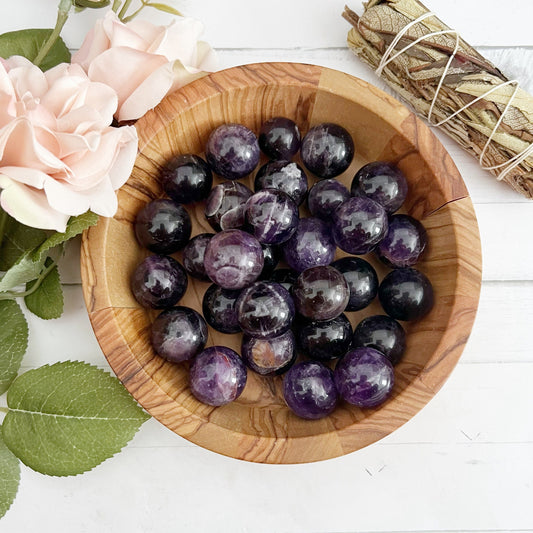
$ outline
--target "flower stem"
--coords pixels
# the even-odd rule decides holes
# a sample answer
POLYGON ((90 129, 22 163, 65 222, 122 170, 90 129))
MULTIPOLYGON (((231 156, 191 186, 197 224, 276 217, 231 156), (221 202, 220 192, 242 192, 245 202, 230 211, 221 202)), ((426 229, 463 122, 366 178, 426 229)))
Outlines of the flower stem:
POLYGON ((41 284, 50 272, 58 263, 54 260, 47 268, 42 271, 34 284, 30 289, 23 291, 18 292, 16 291, 7 291, 0 293, 0 300, 8 300, 28 296, 33 293, 39 288, 41 284))
POLYGON ((145 4, 143 4, 135 11, 130 15, 126 17, 125 16, 122 20, 123 23, 127 23, 134 19, 144 8, 145 6, 145 4))
POLYGON ((112 10, 116 13, 117 13, 121 5, 121 0, 114 0, 113 3, 112 10))
POLYGON ((118 17, 122 22, 132 2, 132 0, 126 0, 123 5, 121 9, 118 14, 118 17))
POLYGON ((8 215, 0 206, 0 247, 2 244, 8 220, 8 215))
POLYGON ((39 66, 59 37, 62 30, 68 18, 70 9, 72 6, 72 0, 60 0, 55 28, 53 30, 49 37, 45 42, 33 62, 37 66, 39 66))

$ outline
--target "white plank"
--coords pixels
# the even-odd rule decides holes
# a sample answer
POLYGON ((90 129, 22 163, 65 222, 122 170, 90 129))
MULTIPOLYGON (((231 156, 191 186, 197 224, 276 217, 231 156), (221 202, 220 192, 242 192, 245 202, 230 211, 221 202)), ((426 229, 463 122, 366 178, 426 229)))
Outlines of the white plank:
POLYGON ((77 531, 115 533, 177 531, 223 533, 286 533, 378 531, 512 531, 533 529, 531 509, 533 465, 530 460, 533 444, 490 445, 471 443, 453 447, 429 444, 410 445, 377 445, 340 459, 308 465, 274 467, 246 463, 215 455, 198 448, 163 448, 143 450, 130 447, 118 456, 85 475, 72 478, 43 477, 23 468, 21 488, 13 507, 2 521, 3 530, 11 532, 36 531, 77 531))
MULTIPOLYGON (((251 3, 247 0, 227 0, 222 4, 216 0, 204 0, 203 2, 167 0, 185 14, 202 20, 206 27, 206 39, 218 48, 284 48, 307 47, 320 48, 344 46, 349 24, 340 17, 346 2, 358 13, 362 13, 361 0, 346 1, 342 0, 309 0, 302 2, 279 0, 251 3)), ((522 0, 507 0, 503 6, 498 0, 425 0, 425 4, 450 26, 459 30, 465 39, 475 46, 533 46, 529 24, 533 10, 533 3, 522 0)), ((31 27, 53 27, 58 0, 26 0, 22 2, 3 2, 0 11, 0 33, 31 27)), ((102 16, 98 10, 89 10, 71 17, 63 34, 68 46, 78 48, 84 36, 96 18, 102 16)), ((166 23, 171 19, 170 15, 147 9, 142 16, 157 23, 166 23)))

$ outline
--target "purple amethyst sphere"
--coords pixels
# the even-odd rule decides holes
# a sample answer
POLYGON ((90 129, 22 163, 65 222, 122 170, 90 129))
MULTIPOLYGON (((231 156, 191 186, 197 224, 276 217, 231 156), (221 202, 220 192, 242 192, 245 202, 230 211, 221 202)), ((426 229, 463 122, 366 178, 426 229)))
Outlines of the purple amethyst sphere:
POLYGON ((350 404, 365 408, 376 407, 385 401, 391 394, 394 384, 394 372, 392 364, 382 353, 372 348, 363 347, 351 350, 337 363, 334 373, 335 383, 341 397, 350 404))
POLYGON ((388 214, 395 212, 403 203, 407 195, 408 187, 406 179, 402 172, 396 167, 388 162, 376 161, 363 166, 356 174, 351 185, 351 192, 352 196, 365 196, 374 200, 384 207, 388 214))
POLYGON ((296 357, 294 334, 290 330, 279 336, 269 339, 263 339, 246 335, 243 336, 242 347, 242 357, 247 366, 254 371, 262 375, 271 375, 280 374, 286 371, 293 363, 296 357))
POLYGON ((344 172, 349 166, 353 158, 354 152, 354 143, 348 131, 340 125, 329 123, 324 123, 311 128, 302 141, 301 150, 301 157, 304 164, 311 172, 320 178, 332 178, 344 172))
POLYGON ((299 218, 298 208, 291 198, 286 194, 280 190, 274 189, 265 189, 256 193, 247 201, 246 210, 246 220, 251 227, 254 235, 261 244, 280 244, 288 240, 296 230, 299 218))
POLYGON ((319 362, 311 361, 303 361, 291 367, 284 377, 283 384, 283 391, 285 400, 289 408, 298 416, 305 419, 320 419, 332 413, 338 403, 338 394, 331 369, 319 362))
POLYGON ((132 292, 137 301, 143 306, 149 308, 161 309, 171 307, 177 303, 184 294, 187 288, 188 282, 187 274, 184 268, 175 260, 171 256, 151 255, 143 260, 136 268, 133 273, 130 280, 130 284, 132 292))
POLYGON ((317 182, 310 190, 308 196, 308 207, 312 215, 323 219, 328 220, 339 206, 348 199, 350 198, 350 194, 347 188, 341 183, 335 179, 330 179, 317 182))
POLYGON ((235 307, 237 299, 241 291, 237 290, 225 289, 215 284, 211 284, 205 292, 202 302, 202 311, 205 319, 212 328, 223 333, 236 333, 241 331, 238 321, 238 315, 235 307))
POLYGON ((417 263, 427 244, 427 234, 423 225, 417 220, 407 215, 400 214, 390 216, 388 223, 388 230, 385 236, 378 245, 375 250, 376 254, 381 261, 389 267, 398 268, 411 266, 417 263))
POLYGON ((207 246, 204 258, 204 264, 206 272, 211 280, 222 287, 228 289, 239 289, 247 286, 257 279, 263 268, 264 262, 263 253, 260 243, 251 235, 243 231, 234 229, 221 232, 212 237, 207 246))
POLYGON ((190 368, 189 378, 191 391, 196 398, 203 403, 214 406, 221 406, 235 400, 242 392, 245 386, 247 378, 246 367, 237 353, 229 348, 222 346, 213 346, 204 350, 194 359, 190 368))
POLYGON ((282 159, 289 159, 299 151, 301 139, 299 129, 295 122, 288 118, 284 117, 273 117, 262 124, 259 134, 258 140, 260 148, 269 158, 277 160, 282 159))
POLYGON ((208 337, 208 331, 206 322, 201 315, 192 309, 180 306, 168 309, 161 312, 152 324, 151 333, 151 339, 155 352, 162 357, 172 362, 180 362, 191 359, 204 348, 208 337))
POLYGON ((221 125, 210 134, 206 147, 206 158, 208 163, 213 171, 224 178, 233 180, 243 178, 252 172, 259 162, 260 152, 258 141, 254 133, 246 127, 240 124, 234 124, 230 123, 221 125))
POLYGON ((385 235, 388 227, 387 214, 382 206, 370 198, 360 197, 353 197, 346 201, 334 212, 333 217, 332 233, 336 244, 345 252, 357 255, 367 253, 373 249, 385 235))
POLYGON ((297 163, 285 160, 279 160, 277 161, 271 161, 260 167, 255 177, 254 186, 255 191, 266 189, 278 189, 289 195, 296 204, 300 205, 305 198, 308 188, 307 177, 304 171, 297 163))
POLYGON ((312 320, 330 320, 338 316, 345 310, 349 300, 350 293, 348 285, 342 273, 330 266, 316 266, 308 269, 301 273, 293 287, 293 295, 296 308, 301 315, 312 320))
POLYGON ((279 336, 290 328, 295 312, 293 299, 287 290, 280 283, 273 282, 259 281, 242 291, 236 303, 239 323, 244 333, 258 338, 271 338, 279 336))
POLYGON ((243 226, 244 222, 246 201, 251 197, 253 193, 249 188, 242 184, 237 182, 223 182, 214 187, 206 200, 205 209, 205 216, 210 225, 217 231, 238 228, 243 226))
POLYGON ((311 267, 323 265, 327 265, 332 262, 335 254, 336 247, 329 226, 322 220, 318 218, 311 217, 301 219, 292 237, 283 245, 284 256, 286 261, 291 268, 297 272, 301 272, 311 267))

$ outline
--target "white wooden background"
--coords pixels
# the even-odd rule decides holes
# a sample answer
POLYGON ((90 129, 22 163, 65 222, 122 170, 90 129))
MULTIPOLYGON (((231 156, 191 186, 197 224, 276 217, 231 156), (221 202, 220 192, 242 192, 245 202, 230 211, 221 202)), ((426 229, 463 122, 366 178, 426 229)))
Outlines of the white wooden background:
MULTIPOLYGON (((0 522, 0 532, 222 532, 234 533, 389 532, 476 532, 533 531, 533 360, 531 321, 533 310, 533 240, 531 236, 533 205, 494 180, 447 138, 441 137, 463 175, 473 199, 481 231, 484 267, 480 306, 473 332, 459 364, 444 387, 423 411, 403 427, 380 442, 345 457, 309 465, 275 466, 251 464, 220 456, 189 443, 153 420, 147 422, 123 452, 85 475, 69 478, 48 478, 23 467, 19 493, 12 508, 0 522)), ((348 25, 340 16, 346 0, 271 0, 263 3, 246 0, 177 0, 173 5, 206 23, 206 39, 219 50, 222 67, 257 61, 283 60, 314 63, 345 71, 381 86, 380 81, 345 48, 348 25)), ((426 0, 426 4, 490 58, 498 58, 510 48, 519 46, 514 67, 519 76, 532 76, 533 66, 532 0, 426 0)), ((109 368, 92 333, 82 298, 75 248, 63 265, 66 305, 64 317, 49 323, 30 317, 30 346, 22 370, 65 359, 79 359, 109 368)), ((0 1, 0 33, 26 27, 52 27, 57 0, 0 1)), ((75 49, 99 12, 88 12, 71 18, 64 34, 69 46, 75 49)), ((168 22, 169 16, 146 11, 145 16, 155 21, 168 22)), ((348 0, 350 7, 360 12, 360 0, 348 0)))

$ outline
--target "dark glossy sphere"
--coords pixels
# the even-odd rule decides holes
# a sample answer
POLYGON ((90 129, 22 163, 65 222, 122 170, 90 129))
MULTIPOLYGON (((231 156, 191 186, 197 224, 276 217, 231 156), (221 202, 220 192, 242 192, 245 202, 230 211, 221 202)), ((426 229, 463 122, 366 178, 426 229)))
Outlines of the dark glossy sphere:
POLYGON ((214 406, 220 406, 229 403, 239 397, 245 386, 247 378, 246 367, 237 353, 229 348, 222 346, 211 346, 196 356, 191 365, 189 376, 191 391, 196 398, 203 403, 214 406))
POLYGON ((375 252, 379 259, 386 265, 394 268, 411 266, 416 264, 426 247, 427 243, 427 234, 423 225, 417 220, 407 215, 400 214, 398 215, 393 215, 389 217, 387 233, 377 246, 375 252))
POLYGON ((269 279, 279 262, 281 258, 282 253, 279 247, 272 245, 267 245, 263 244, 262 247, 263 251, 264 263, 263 269, 258 279, 269 279))
POLYGON ((233 180, 243 178, 252 172, 258 164, 260 155, 260 151, 257 139, 254 133, 249 129, 243 125, 230 123, 221 125, 210 134, 206 147, 206 158, 209 165, 213 171, 224 178, 233 180))
POLYGON ((283 381, 283 388, 284 398, 289 408, 298 416, 305 419, 320 419, 332 413, 338 403, 338 394, 331 369, 319 362, 313 361, 304 361, 293 365, 285 375, 283 381))
POLYGON ((308 200, 308 207, 312 215, 329 221, 335 210, 345 201, 350 198, 350 194, 347 188, 341 183, 334 179, 318 181, 309 191, 308 200))
POLYGON ((352 327, 346 315, 342 314, 332 320, 322 321, 296 320, 293 328, 295 335, 298 348, 303 354, 312 359, 322 361, 328 361, 342 356, 347 352, 350 347, 352 336, 352 327))
POLYGON ((240 230, 234 229, 221 232, 212 237, 207 246, 204 258, 204 264, 206 272, 211 280, 224 288, 231 289, 238 289, 248 286, 259 277, 264 265, 263 251, 259 242, 252 235, 240 230))
POLYGON ((330 264, 334 257, 336 248, 330 228, 323 220, 313 217, 300 219, 296 231, 288 241, 283 244, 283 249, 285 260, 292 269, 299 272, 311 267, 330 264))
POLYGON ((388 226, 387 215, 383 207, 372 199, 363 197, 353 197, 343 203, 333 214, 332 234, 337 245, 346 252, 358 255, 367 253, 373 249, 386 234, 388 226))
POLYGON ((403 203, 407 195, 408 187, 406 179, 402 172, 395 166, 386 162, 377 161, 368 164, 362 167, 356 174, 351 185, 351 194, 354 196, 365 196, 374 200, 381 204, 389 214, 395 212, 403 203))
POLYGON ((298 126, 290 119, 283 117, 275 117, 266 121, 261 127, 258 139, 259 145, 262 151, 271 159, 289 159, 299 151, 301 138, 298 126))
POLYGON ((206 218, 210 225, 217 231, 238 228, 243 226, 245 219, 245 208, 247 200, 251 197, 253 193, 249 188, 242 184, 237 182, 224 182, 214 187, 206 200, 205 211, 206 218))
POLYGON ((237 310, 235 304, 241 290, 237 290, 225 289, 215 284, 209 286, 204 295, 202 303, 202 309, 203 315, 208 324, 216 330, 228 334, 240 332, 241 330, 238 320, 237 310))
POLYGON ((274 338, 289 330, 295 314, 294 303, 290 294, 284 287, 277 283, 273 282, 259 281, 242 291, 236 303, 239 324, 243 332, 251 336, 262 338, 274 338))
POLYGON ((301 152, 301 157, 303 162, 307 169, 320 178, 332 178, 344 172, 349 166, 353 158, 354 152, 354 143, 348 131, 339 125, 330 123, 324 123, 311 128, 302 141, 301 152))
POLYGON ((407 321, 420 319, 428 313, 432 309, 434 302, 434 295, 431 283, 427 277, 421 272, 413 268, 404 268, 394 270, 387 275, 383 280, 379 288, 378 295, 382 306, 386 313, 394 319, 407 321))
POLYGON ((208 332, 207 325, 203 317, 195 311, 187 307, 174 307, 161 312, 153 323, 151 330, 151 339, 155 352, 162 357, 173 362, 180 362, 191 359, 204 348, 208 337, 208 332))
POLYGON ((188 283, 187 275, 185 269, 175 260, 171 257, 158 255, 151 255, 143 260, 136 268, 132 274, 130 283, 133 294, 137 301, 143 306, 149 308, 161 309, 171 307, 177 303, 185 293, 188 283))
POLYGON ((403 355, 406 345, 406 333, 400 324, 395 320, 390 317, 383 315, 374 315, 364 319, 359 323, 355 329, 352 342, 353 348, 362 347, 370 347, 379 351, 385 355, 393 365, 397 364, 403 355))
POLYGON ((340 315, 346 308, 350 294, 348 285, 342 273, 330 266, 320 266, 310 268, 301 273, 293 287, 292 293, 297 311, 304 317, 314 320, 330 320, 340 315))
POLYGON ((294 335, 290 330, 279 336, 269 339, 263 339, 246 335, 243 336, 241 353, 243 360, 248 367, 257 373, 263 375, 273 375, 280 374, 288 370, 294 362, 296 357, 294 335))
POLYGON ((301 167, 296 163, 285 160, 271 161, 260 167, 255 177, 254 186, 255 191, 263 190, 268 188, 281 190, 291 197, 294 202, 299 206, 304 200, 308 189, 307 176, 301 167))
POLYGON ((270 276, 270 281, 280 283, 283 287, 289 291, 291 291, 293 285, 296 281, 299 274, 295 271, 289 268, 283 268, 274 270, 270 276))
POLYGON ((185 154, 174 157, 166 163, 161 172, 161 184, 163 189, 169 197, 179 203, 186 204, 203 200, 209 195, 211 188, 213 179, 211 170, 206 162, 200 156, 189 154, 185 154))
POLYGON ((184 207, 169 199, 159 199, 147 203, 138 213, 135 220, 134 227, 136 237, 139 243, 154 253, 163 254, 170 254, 184 247, 190 238, 192 226, 190 216, 184 207))
POLYGON ((349 302, 346 308, 347 311, 354 311, 362 309, 366 307, 373 301, 377 294, 379 286, 379 282, 377 274, 375 270, 370 263, 361 258, 355 257, 344 257, 333 262, 331 265, 342 273, 347 281, 350 292, 349 302))
POLYGON ((195 236, 184 248, 182 257, 183 259, 183 264, 188 274, 197 279, 204 281, 209 281, 209 277, 205 271, 204 262, 205 253, 207 246, 214 234, 210 233, 203 233, 195 236))
POLYGON ((246 212, 246 221, 251 227, 251 231, 258 241, 264 244, 280 244, 288 240, 296 230, 299 219, 298 208, 291 198, 282 191, 275 189, 265 189, 256 193, 247 201, 246 212))
POLYGON ((334 372, 335 382, 340 396, 349 403, 360 407, 367 408, 375 407, 383 403, 391 394, 394 384, 394 371, 391 363, 382 353, 372 348, 363 347, 349 351, 337 364, 334 372))

